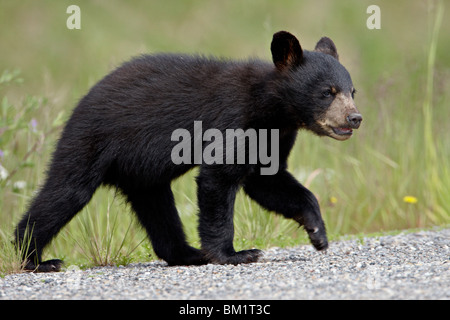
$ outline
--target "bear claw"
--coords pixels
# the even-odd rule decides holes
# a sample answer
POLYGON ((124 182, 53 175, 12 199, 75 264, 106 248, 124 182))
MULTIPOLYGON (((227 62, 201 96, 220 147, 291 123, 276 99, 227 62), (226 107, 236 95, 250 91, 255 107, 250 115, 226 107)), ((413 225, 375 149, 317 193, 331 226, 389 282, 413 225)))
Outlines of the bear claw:
POLYGON ((64 263, 62 260, 56 259, 51 259, 53 260, 49 260, 41 262, 36 266, 36 265, 30 262, 27 263, 24 269, 24 270, 29 271, 41 273, 40 272, 46 273, 49 272, 58 272, 62 269, 61 268, 64 263))

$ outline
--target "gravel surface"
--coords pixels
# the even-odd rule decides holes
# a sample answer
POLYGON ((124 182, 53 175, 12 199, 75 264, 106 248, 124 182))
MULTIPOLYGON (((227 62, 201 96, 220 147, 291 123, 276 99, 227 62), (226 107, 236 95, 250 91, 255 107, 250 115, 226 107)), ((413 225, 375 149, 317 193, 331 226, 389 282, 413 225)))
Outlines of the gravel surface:
POLYGON ((309 245, 286 249, 274 248, 266 250, 261 262, 245 265, 212 265, 185 267, 167 267, 166 263, 161 261, 134 264, 124 267, 106 267, 81 270, 75 266, 68 266, 65 272, 45 274, 28 273, 9 275, 0 279, 0 299, 183 299, 256 299, 260 300, 301 299, 450 299, 450 229, 444 229, 369 238, 332 242, 326 253, 317 252, 309 245))

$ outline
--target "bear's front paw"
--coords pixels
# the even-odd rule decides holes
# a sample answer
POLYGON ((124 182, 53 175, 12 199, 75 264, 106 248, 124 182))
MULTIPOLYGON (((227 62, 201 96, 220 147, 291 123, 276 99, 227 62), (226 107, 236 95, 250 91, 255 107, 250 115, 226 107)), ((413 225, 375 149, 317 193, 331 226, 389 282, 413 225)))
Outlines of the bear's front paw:
POLYGON ((246 263, 251 263, 256 262, 263 253, 261 250, 257 249, 252 249, 248 250, 244 250, 232 253, 233 254, 227 255, 222 255, 219 257, 211 258, 211 262, 219 264, 232 264, 234 265, 246 263))
POLYGON ((320 214, 320 211, 317 209, 314 214, 304 215, 294 218, 294 220, 298 222, 300 226, 303 226, 307 233, 313 246, 318 250, 324 250, 328 248, 328 243, 325 226, 320 214))
POLYGON ((305 228, 312 244, 316 249, 320 251, 328 248, 328 242, 326 233, 325 228, 316 227, 314 228, 305 228))

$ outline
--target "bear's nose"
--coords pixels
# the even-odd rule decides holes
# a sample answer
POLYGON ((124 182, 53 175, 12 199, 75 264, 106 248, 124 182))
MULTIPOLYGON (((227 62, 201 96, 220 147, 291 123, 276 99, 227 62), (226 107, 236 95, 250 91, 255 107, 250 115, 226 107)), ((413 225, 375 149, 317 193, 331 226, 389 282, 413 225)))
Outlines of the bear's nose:
POLYGON ((352 113, 347 116, 347 122, 349 123, 350 127, 354 129, 358 129, 361 123, 362 119, 363 119, 361 114, 357 113, 352 113))

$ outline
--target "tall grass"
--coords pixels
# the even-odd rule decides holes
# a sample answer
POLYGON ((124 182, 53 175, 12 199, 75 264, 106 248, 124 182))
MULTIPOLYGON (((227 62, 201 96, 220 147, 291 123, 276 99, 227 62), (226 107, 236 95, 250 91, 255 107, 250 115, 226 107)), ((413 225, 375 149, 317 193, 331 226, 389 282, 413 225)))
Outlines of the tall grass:
POLYGON ((440 147, 439 143, 435 136, 433 131, 434 121, 433 110, 434 82, 436 56, 438 35, 442 24, 444 11, 443 2, 440 0, 437 3, 435 15, 429 14, 429 24, 433 23, 430 40, 427 63, 426 93, 423 105, 424 126, 425 162, 427 175, 428 177, 427 182, 428 196, 430 200, 431 208, 427 210, 427 215, 436 222, 442 219, 445 221, 450 221, 450 207, 449 203, 450 185, 450 175, 448 169, 449 159, 441 156, 438 151, 440 147), (444 175, 441 174, 444 170, 444 175))
MULTIPOLYGON (((318 197, 331 239, 346 234, 445 225, 450 222, 450 148, 449 131, 450 71, 449 44, 446 37, 450 32, 443 1, 405 2, 401 6, 397 2, 379 1, 383 19, 381 30, 369 31, 365 26, 367 7, 372 1, 351 1, 341 2, 259 1, 257 5, 247 1, 165 1, 164 6, 152 1, 134 2, 132 6, 121 2, 81 4, 82 30, 74 31, 65 30, 65 2, 37 2, 25 0, 20 2, 2 2, 0 13, 0 38, 3 44, 0 62, 0 273, 21 269, 17 250, 11 243, 14 227, 44 179, 46 168, 63 123, 78 100, 95 82, 122 61, 143 52, 168 51, 198 52, 237 58, 252 56, 270 60, 269 43, 273 32, 285 29, 297 34, 303 47, 310 50, 321 36, 328 35, 335 41, 343 64, 349 69, 358 92, 356 102, 364 117, 362 126, 349 141, 341 142, 300 132, 289 160, 289 170, 318 197), (19 66, 23 72, 14 71, 19 66)), ((113 190, 100 189, 85 209, 65 227, 45 252, 44 258, 64 258, 68 264, 91 265, 121 264, 155 258, 151 246, 122 197, 113 190)), ((261 208, 240 191, 235 206, 235 245, 237 250, 252 247, 289 246, 308 241, 304 232, 294 223, 261 208)), ((172 183, 177 205, 190 243, 198 248, 196 189, 194 171, 172 183)))
MULTIPOLYGON (((122 206, 116 204, 116 193, 111 199, 111 192, 106 193, 107 202, 104 204, 96 204, 88 206, 83 211, 76 219, 75 223, 79 229, 68 234, 70 238, 77 244, 77 249, 84 257, 88 263, 98 266, 117 265, 122 265, 130 263, 133 259, 132 254, 146 239, 145 235, 135 231, 137 230, 132 217, 123 217, 122 206), (98 215, 97 212, 106 212, 106 215, 98 215), (106 208, 101 206, 106 205, 106 208)), ((104 189, 98 192, 104 192, 104 189)))

